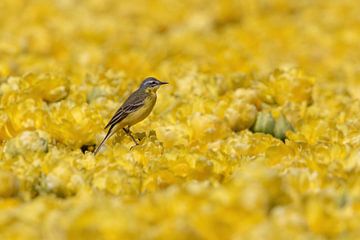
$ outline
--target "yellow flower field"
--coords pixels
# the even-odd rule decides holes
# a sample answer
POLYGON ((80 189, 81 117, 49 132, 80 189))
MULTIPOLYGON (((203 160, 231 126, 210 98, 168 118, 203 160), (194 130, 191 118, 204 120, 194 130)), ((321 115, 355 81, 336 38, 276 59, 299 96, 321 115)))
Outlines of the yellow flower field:
POLYGON ((360 4, 352 0, 238 0, 211 1, 199 0, 136 0, 130 1, 108 0, 0 0, 0 239, 39 239, 54 240, 77 239, 352 239, 360 239, 360 4), (109 140, 96 158, 91 152, 106 134, 104 127, 121 103, 149 75, 170 83, 159 90, 157 103, 150 117, 132 128, 141 144, 131 149, 132 140, 121 132, 109 140))

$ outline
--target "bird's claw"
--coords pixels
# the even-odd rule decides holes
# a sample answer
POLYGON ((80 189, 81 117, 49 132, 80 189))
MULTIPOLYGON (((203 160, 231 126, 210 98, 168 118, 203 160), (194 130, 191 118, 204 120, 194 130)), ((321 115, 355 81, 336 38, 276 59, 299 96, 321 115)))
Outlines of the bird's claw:
POLYGON ((137 143, 129 148, 131 149, 129 150, 133 150, 137 145, 138 147, 139 143, 137 143))

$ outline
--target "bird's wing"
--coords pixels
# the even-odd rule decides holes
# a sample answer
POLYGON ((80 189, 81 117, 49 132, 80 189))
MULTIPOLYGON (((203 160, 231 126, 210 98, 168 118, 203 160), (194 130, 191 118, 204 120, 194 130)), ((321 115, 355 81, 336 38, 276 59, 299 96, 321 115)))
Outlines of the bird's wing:
POLYGON ((134 112, 143 106, 146 98, 146 94, 140 93, 138 92, 134 92, 124 103, 116 112, 109 122, 106 126, 105 129, 109 127, 118 123, 128 116, 128 114, 134 112))

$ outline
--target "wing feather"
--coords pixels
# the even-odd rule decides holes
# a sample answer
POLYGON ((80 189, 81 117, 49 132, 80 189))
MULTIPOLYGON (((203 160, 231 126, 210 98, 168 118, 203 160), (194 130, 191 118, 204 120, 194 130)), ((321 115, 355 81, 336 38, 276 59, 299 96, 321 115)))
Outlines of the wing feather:
POLYGON ((116 112, 109 122, 106 126, 105 129, 120 122, 125 118, 131 113, 136 111, 144 105, 146 97, 146 95, 147 94, 136 91, 131 95, 129 97, 124 103, 116 112))

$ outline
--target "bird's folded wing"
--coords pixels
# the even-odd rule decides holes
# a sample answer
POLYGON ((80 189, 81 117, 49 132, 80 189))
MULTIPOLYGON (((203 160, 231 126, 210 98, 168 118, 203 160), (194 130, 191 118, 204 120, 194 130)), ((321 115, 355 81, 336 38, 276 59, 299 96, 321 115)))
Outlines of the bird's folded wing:
POLYGON ((132 103, 126 102, 125 102, 123 106, 120 107, 109 122, 106 126, 105 129, 109 127, 118 123, 128 116, 128 114, 129 114, 136 111, 144 105, 144 99, 138 99, 138 101, 132 103))

